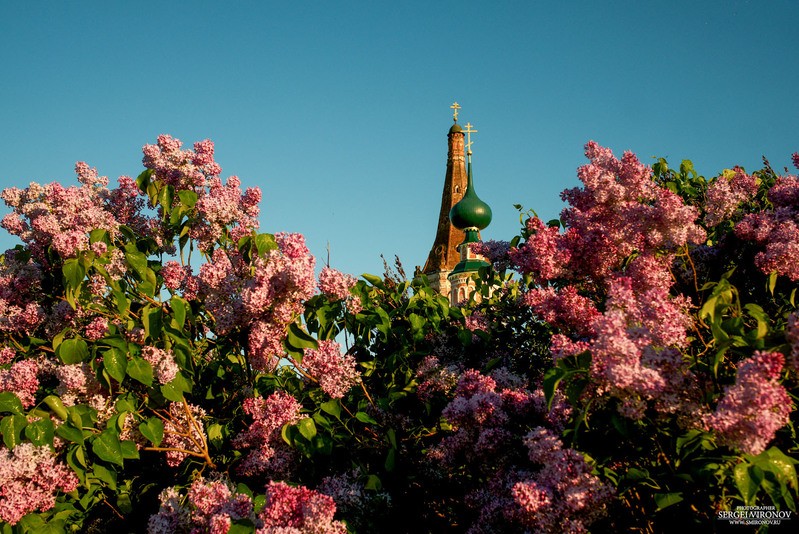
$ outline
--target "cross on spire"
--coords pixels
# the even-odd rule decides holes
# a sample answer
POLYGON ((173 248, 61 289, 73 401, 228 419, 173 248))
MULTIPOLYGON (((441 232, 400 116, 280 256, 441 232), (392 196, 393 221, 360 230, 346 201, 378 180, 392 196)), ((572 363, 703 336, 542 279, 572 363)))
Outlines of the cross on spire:
POLYGON ((458 119, 458 114, 461 107, 457 102, 455 102, 449 107, 454 110, 453 111, 453 118, 456 123, 458 119))
POLYGON ((467 154, 470 155, 472 154, 471 149, 472 142, 471 139, 471 133, 477 133, 478 131, 474 129, 471 123, 466 123, 464 131, 467 136, 467 142, 466 144, 467 154))

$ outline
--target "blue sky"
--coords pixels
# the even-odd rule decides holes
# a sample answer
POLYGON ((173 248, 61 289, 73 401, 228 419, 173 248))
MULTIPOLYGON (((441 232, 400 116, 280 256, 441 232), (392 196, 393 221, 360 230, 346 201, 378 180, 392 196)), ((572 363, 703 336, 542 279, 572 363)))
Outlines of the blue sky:
MULTIPOLYGON (((739 1, 557 1, 255 2, 23 2, 0 0, 0 148, 0 186, 25 186, 29 181, 74 183, 73 163, 82 159, 113 179, 141 172, 141 146, 166 132, 188 143, 207 138, 214 140, 224 177, 237 174, 245 185, 263 188, 262 230, 303 232, 321 264, 329 241, 332 266, 353 274, 382 272, 381 254, 400 257, 409 273, 425 260, 435 234, 446 159, 446 138, 453 100, 462 104, 461 121, 474 123, 474 167, 477 193, 493 207, 494 220, 482 237, 509 240, 520 228, 516 202, 550 219, 560 211, 559 191, 577 185, 576 168, 584 162, 582 147, 589 138, 620 152, 632 149, 645 163, 660 155, 674 164, 687 157, 707 177, 736 164, 756 170, 764 154, 777 169, 790 165, 790 154, 799 150, 799 2, 787 0, 739 1)), ((8 236, 1 237, 2 249, 15 244, 8 236)))

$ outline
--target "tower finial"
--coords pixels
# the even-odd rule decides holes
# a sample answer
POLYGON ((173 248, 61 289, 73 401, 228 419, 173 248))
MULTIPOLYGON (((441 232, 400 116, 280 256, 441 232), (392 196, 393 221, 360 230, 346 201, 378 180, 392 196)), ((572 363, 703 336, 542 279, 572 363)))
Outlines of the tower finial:
POLYGON ((461 107, 457 102, 455 102, 449 107, 454 110, 453 111, 453 116, 454 122, 457 122, 458 118, 458 114, 461 107))
POLYGON ((471 138, 471 133, 477 133, 478 131, 474 129, 471 123, 467 123, 464 130, 467 136, 467 142, 465 146, 467 151, 467 155, 470 157, 472 154, 471 147, 472 143, 471 138))

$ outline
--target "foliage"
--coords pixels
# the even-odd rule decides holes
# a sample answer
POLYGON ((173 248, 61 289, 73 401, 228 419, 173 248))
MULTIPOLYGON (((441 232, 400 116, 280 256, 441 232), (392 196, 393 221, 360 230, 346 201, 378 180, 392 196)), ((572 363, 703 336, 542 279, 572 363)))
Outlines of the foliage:
POLYGON ((799 370, 799 320, 795 311, 799 182, 767 167, 750 175, 737 167, 707 181, 685 160, 677 171, 660 159, 650 170, 629 153, 620 160, 593 142, 585 147, 590 163, 577 172, 584 186, 563 193, 569 204, 559 219, 545 224, 533 214, 514 241, 476 245, 492 263, 476 275, 477 288, 470 301, 456 305, 430 288, 424 276, 408 281, 401 272, 355 279, 326 266, 315 279, 315 263, 300 235, 258 233, 258 189, 242 190, 235 175, 222 182, 210 140, 186 150, 171 136, 159 136, 157 144, 144 146, 145 171, 135 180, 123 176, 115 189, 84 162, 75 166, 80 186, 38 185, 4 191, 3 198, 13 210, 1 224, 23 242, 0 260, 0 514, 4 532, 126 531, 279 532, 466 531, 470 532, 657 531, 713 522, 719 512, 741 505, 766 504, 795 511, 798 496, 794 401, 799 370))

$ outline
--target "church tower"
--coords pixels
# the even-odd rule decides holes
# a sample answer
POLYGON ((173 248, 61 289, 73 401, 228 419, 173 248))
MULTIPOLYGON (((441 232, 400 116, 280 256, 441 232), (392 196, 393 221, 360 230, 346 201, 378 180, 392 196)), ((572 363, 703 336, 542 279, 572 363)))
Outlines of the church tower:
POLYGON ((478 197, 474 189, 471 162, 471 134, 476 133, 471 124, 467 124, 465 132, 457 122, 460 107, 456 102, 451 106, 454 111, 453 118, 455 122, 449 130, 447 168, 437 231, 434 243, 422 272, 427 277, 431 287, 449 298, 451 303, 456 304, 467 299, 475 286, 472 276, 479 268, 488 264, 485 259, 470 250, 469 244, 479 241, 479 231, 487 227, 492 217, 491 208, 478 197), (465 166, 464 147, 468 158, 468 165, 465 166), (468 136, 468 140, 465 144, 464 136, 468 136))
POLYGON ((449 216, 451 210, 464 195, 467 185, 467 176, 464 152, 464 133, 458 122, 458 115, 460 107, 456 101, 452 106, 454 123, 448 132, 448 152, 445 178, 440 211, 435 239, 422 271, 427 277, 432 288, 445 295, 449 295, 450 291, 448 276, 460 260, 459 245, 464 239, 464 232, 451 224, 449 216))

